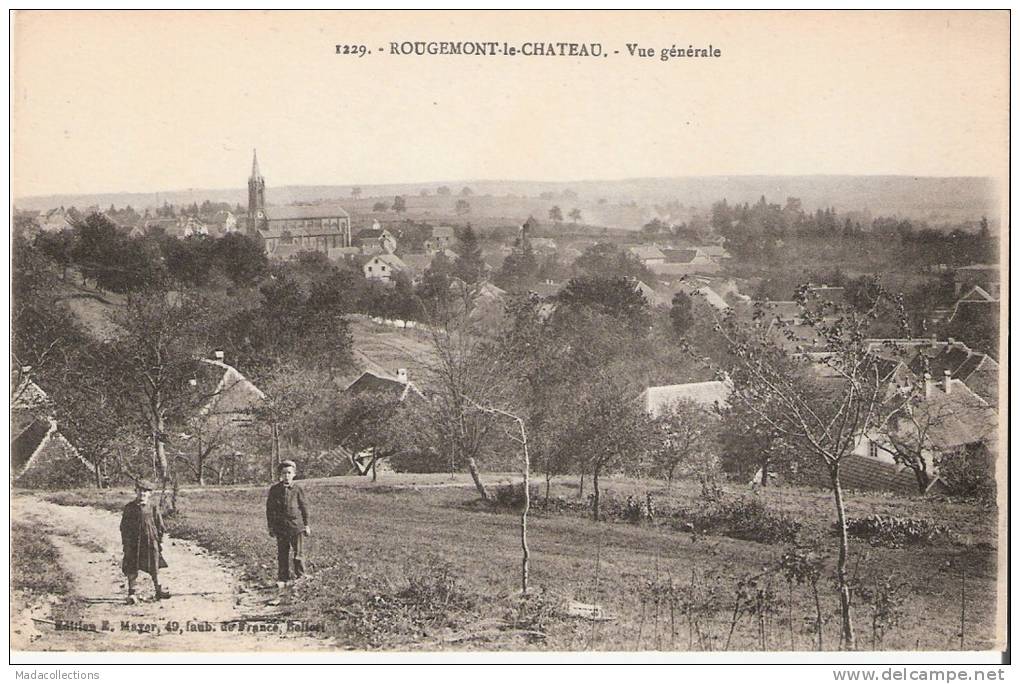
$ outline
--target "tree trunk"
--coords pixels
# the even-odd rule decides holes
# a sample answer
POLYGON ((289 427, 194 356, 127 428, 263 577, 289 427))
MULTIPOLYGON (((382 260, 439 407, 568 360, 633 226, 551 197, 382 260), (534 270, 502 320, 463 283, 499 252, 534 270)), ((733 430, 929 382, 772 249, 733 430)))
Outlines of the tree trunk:
POLYGON ((912 468, 919 488, 919 493, 924 493, 927 489, 930 483, 930 478, 927 473, 925 465, 922 463, 920 467, 912 468))
POLYGON ((102 479, 101 468, 99 462, 95 462, 93 465, 96 485, 98 490, 102 488, 102 479))
POLYGON ((157 423, 156 425, 157 433, 155 437, 155 453, 158 469, 157 476, 164 485, 168 475, 169 468, 165 451, 164 439, 165 431, 165 424, 162 416, 157 416, 157 423))
MULTIPOLYGON (((522 446, 524 463, 523 473, 524 501, 520 525, 522 556, 522 573, 521 577, 522 587, 522 593, 526 594, 528 590, 529 570, 529 559, 530 555, 527 537, 527 518, 530 508, 530 458, 528 450, 527 437, 523 422, 518 420, 522 436, 522 446)), ((548 497, 548 486, 547 488, 547 499, 548 497)))
POLYGON ((545 474, 546 487, 545 488, 545 502, 547 506, 550 497, 551 479, 552 475, 548 470, 545 474))
POLYGON ((761 485, 763 488, 767 486, 768 482, 769 474, 769 470, 768 468, 769 464, 767 460, 762 462, 761 469, 762 476, 761 479, 761 485))
POLYGON ((597 522, 600 518, 600 492, 598 479, 599 473, 599 468, 597 465, 593 470, 593 519, 597 522))
POLYGON ((831 483, 837 514, 837 526, 840 546, 837 567, 837 577, 840 602, 842 625, 842 636, 845 650, 855 650, 856 646, 851 613, 851 601, 848 571, 849 551, 848 536, 842 490, 839 478, 839 463, 830 465, 831 483))
POLYGON ((475 460, 472 456, 467 459, 468 469, 477 490, 483 501, 489 502, 489 496, 480 477, 480 474, 475 460))
POLYGON ((578 498, 579 500, 583 499, 584 486, 585 480, 585 472, 582 468, 580 475, 578 494, 578 498))

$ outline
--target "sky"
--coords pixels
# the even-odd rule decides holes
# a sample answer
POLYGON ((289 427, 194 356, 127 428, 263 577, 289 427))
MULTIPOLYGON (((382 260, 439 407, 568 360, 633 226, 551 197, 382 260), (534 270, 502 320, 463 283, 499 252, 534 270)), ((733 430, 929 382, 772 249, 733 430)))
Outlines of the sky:
POLYGON ((875 174, 1006 177, 1008 161, 1008 14, 1004 12, 549 12, 353 12, 80 12, 17 12, 12 45, 12 187, 14 197, 61 193, 135 192, 243 186, 256 146, 262 171, 271 185, 335 185, 470 180, 575 180, 742 174, 875 174), (608 58, 386 55, 391 41, 600 42, 608 58), (660 50, 671 45, 720 48, 719 58, 659 59, 660 50), (374 52, 361 58, 334 54, 336 44, 364 44, 374 52), (629 57, 627 43, 656 48, 653 58, 629 57))

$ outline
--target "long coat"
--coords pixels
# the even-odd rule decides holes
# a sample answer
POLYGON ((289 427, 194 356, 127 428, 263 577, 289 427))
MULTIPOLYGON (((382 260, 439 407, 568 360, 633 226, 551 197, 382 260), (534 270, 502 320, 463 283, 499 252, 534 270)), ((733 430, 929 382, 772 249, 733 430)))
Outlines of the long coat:
POLYGON ((125 506, 120 527, 124 553, 122 569, 127 576, 143 571, 154 575, 159 568, 166 568, 167 564, 161 553, 161 543, 165 528, 162 517, 157 507, 150 504, 143 506, 137 501, 132 501, 125 506))

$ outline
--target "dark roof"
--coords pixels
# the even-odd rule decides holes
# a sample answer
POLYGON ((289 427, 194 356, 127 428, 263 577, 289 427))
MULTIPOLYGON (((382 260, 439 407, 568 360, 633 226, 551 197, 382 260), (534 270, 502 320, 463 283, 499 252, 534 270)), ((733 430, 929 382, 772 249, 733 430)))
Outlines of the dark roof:
POLYGON ((13 474, 20 474, 49 431, 50 425, 47 420, 33 419, 11 443, 11 469, 13 474))
POLYGON ((870 490, 885 491, 905 495, 917 495, 919 491, 916 477, 911 469, 851 453, 840 461, 840 476, 842 487, 849 490, 870 490))
POLYGON ((694 249, 664 249, 660 251, 666 259, 667 263, 690 263, 698 254, 698 250, 694 249))
POLYGON ((405 384, 395 380, 378 376, 370 372, 366 372, 348 386, 346 391, 353 393, 372 392, 392 393, 399 396, 405 391, 405 384))
POLYGON ((357 233, 356 238, 359 239, 378 239, 382 237, 385 231, 382 229, 363 229, 357 233))

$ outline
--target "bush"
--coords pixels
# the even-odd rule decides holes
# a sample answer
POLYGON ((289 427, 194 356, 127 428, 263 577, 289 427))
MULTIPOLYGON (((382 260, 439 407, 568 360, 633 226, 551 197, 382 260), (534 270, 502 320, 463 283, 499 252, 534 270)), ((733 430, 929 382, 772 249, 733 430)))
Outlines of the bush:
POLYGON ((794 541, 800 529, 800 524, 785 514, 770 510, 760 498, 744 497, 737 500, 721 501, 713 507, 692 511, 679 511, 674 517, 696 532, 712 534, 718 534, 736 539, 770 544, 794 541))
POLYGON ((914 544, 931 544, 948 535, 950 531, 947 526, 941 525, 930 519, 909 518, 875 514, 862 518, 847 518, 848 535, 852 538, 868 542, 873 545, 896 548, 914 544))
POLYGON ((431 451, 406 451, 389 456, 389 462, 394 471, 400 473, 438 473, 449 472, 450 468, 449 460, 437 452, 431 451))
MULTIPOLYGON (((491 499, 491 503, 494 507, 512 510, 518 510, 523 508, 524 502, 524 488, 523 481, 497 485, 490 489, 491 499)), ((540 486, 536 483, 530 483, 530 498, 533 506, 539 500, 540 494, 540 486)))
POLYGON ((994 472, 995 458, 991 451, 983 445, 976 449, 946 454, 937 457, 935 464, 939 473, 939 478, 946 488, 950 496, 976 500, 983 503, 995 503, 997 491, 994 472))

